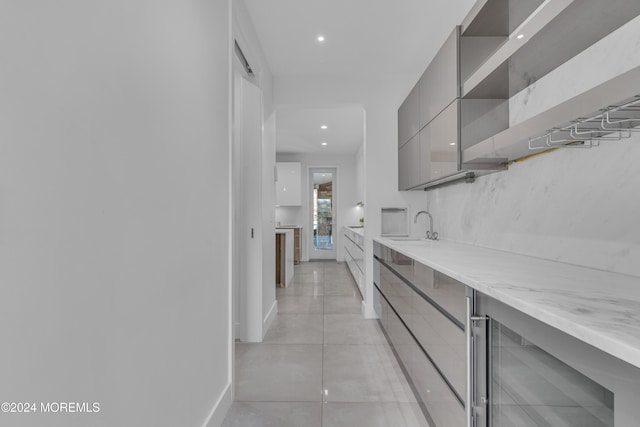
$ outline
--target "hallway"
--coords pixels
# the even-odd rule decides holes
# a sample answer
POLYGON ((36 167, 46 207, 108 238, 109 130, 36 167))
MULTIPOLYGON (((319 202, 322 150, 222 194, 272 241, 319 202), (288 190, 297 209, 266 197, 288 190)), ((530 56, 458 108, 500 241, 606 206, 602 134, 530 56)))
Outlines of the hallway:
POLYGON ((345 264, 333 262, 308 262, 296 266, 293 284, 287 289, 277 289, 278 315, 262 343, 258 344, 236 344, 236 399, 222 426, 325 427, 354 426, 401 427, 428 426, 409 386, 376 320, 364 320, 361 315, 361 298, 345 264))

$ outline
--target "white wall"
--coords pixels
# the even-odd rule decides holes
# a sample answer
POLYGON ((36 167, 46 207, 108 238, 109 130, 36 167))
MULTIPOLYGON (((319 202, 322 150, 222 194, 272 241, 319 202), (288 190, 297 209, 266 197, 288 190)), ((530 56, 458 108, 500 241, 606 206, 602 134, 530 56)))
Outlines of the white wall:
POLYGON ((365 148, 363 143, 358 149, 356 153, 356 197, 358 201, 363 202, 365 198, 365 176, 366 172, 365 157, 365 148))
MULTIPOLYGON (((21 2, 5 0, 0 7, 0 153, 0 332, 3 350, 0 355, 0 401, 42 402, 83 401, 102 403, 99 414, 0 414, 1 424, 15 426, 202 426, 230 382, 229 233, 229 2, 112 0, 108 2, 62 0, 21 2)), ((213 418, 214 425, 227 409, 223 404, 213 418)))
POLYGON ((262 308, 263 318, 263 337, 265 336, 277 311, 275 276, 276 265, 275 256, 275 172, 276 120, 275 113, 272 113, 263 125, 263 148, 262 193, 263 237, 263 304, 262 308))
POLYGON ((302 226, 302 241, 301 258, 304 262, 309 260, 309 247, 311 243, 311 232, 310 215, 311 199, 309 177, 309 169, 315 167, 337 167, 337 182, 337 216, 334 228, 336 241, 336 256, 338 261, 344 261, 343 246, 341 228, 345 226, 358 224, 361 209, 356 208, 357 199, 356 178, 356 157, 343 155, 293 154, 277 154, 276 161, 297 162, 302 162, 302 207, 276 207, 276 220, 283 224, 293 224, 302 226))

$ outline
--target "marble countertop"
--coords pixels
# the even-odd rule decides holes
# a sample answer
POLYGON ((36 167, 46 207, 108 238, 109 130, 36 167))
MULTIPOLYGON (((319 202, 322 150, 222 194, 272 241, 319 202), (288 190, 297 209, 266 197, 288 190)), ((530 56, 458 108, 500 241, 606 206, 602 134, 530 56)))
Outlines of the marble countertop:
POLYGON ((449 276, 491 297, 635 366, 640 368, 640 278, 496 250, 445 241, 397 241, 387 238, 375 238, 374 240, 449 276))
POLYGON ((345 228, 346 228, 363 237, 364 237, 364 227, 362 226, 345 226, 345 228))

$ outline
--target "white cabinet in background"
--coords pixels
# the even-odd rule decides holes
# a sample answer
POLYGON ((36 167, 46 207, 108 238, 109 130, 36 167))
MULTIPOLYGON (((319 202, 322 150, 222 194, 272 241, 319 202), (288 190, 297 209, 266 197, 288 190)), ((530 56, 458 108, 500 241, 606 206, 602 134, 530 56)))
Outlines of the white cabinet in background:
POLYGON ((301 162, 276 162, 276 206, 301 206, 301 162))
POLYGON ((361 296, 364 295, 364 288, 365 284, 364 273, 365 268, 364 263, 364 238, 362 233, 355 231, 349 227, 343 227, 345 256, 345 261, 356 283, 361 294, 361 296))

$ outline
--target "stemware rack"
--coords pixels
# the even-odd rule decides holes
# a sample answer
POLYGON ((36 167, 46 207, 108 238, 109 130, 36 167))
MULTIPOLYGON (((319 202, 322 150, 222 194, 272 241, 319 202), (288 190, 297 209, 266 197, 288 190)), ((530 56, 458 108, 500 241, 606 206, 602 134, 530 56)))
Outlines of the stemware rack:
POLYGON ((609 106, 600 110, 596 114, 571 121, 568 125, 547 130, 544 134, 528 139, 529 150, 546 150, 550 148, 591 148, 599 146, 601 141, 617 141, 629 138, 636 132, 640 132, 640 94, 618 104, 609 106))

